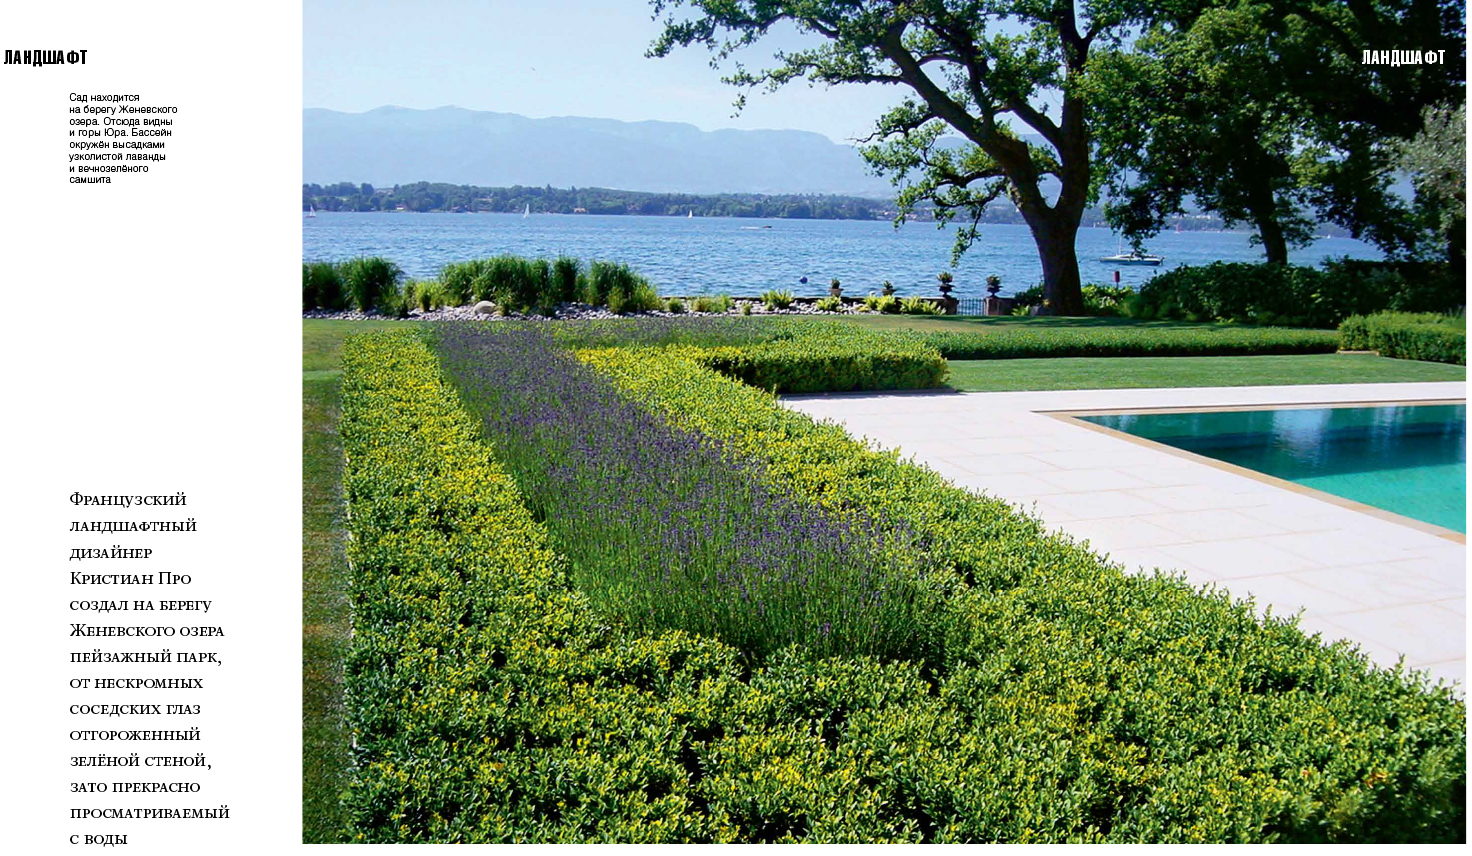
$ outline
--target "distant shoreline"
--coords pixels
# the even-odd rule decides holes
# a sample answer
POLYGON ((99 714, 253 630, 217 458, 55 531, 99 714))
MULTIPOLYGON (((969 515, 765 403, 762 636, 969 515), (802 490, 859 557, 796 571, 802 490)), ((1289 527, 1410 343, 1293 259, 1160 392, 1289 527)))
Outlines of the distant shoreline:
MULTIPOLYGON (((835 194, 780 194, 746 193, 697 194, 620 190, 600 187, 562 188, 525 186, 493 187, 425 182, 379 187, 366 183, 341 182, 324 185, 312 183, 303 184, 302 211, 338 213, 489 213, 535 215, 545 214, 749 219, 893 221, 899 215, 893 199, 835 194)), ((1164 231, 1203 232, 1251 232, 1247 229, 1227 229, 1219 218, 1203 214, 1179 216, 1167 222, 1164 231)), ((981 222, 989 224, 1025 225, 1019 211, 1001 203, 991 208, 981 222)), ((1101 207, 1085 210, 1080 228, 1109 228, 1101 207)), ((918 208, 908 219, 913 222, 936 222, 932 208, 918 208)), ((1347 231, 1327 225, 1321 227, 1329 237, 1347 237, 1347 231)))

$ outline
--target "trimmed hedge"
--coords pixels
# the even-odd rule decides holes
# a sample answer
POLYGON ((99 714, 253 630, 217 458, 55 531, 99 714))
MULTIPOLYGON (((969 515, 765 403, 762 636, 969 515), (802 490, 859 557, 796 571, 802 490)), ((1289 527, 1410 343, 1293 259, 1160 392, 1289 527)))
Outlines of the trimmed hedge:
POLYGON ((1334 331, 1267 327, 1168 328, 1121 326, 1084 328, 1016 326, 1000 326, 988 331, 930 331, 919 335, 949 360, 1069 357, 1203 356, 1332 353, 1339 349, 1339 336, 1334 331))
POLYGON ((630 638, 609 628, 568 584, 565 565, 548 547, 546 533, 528 514, 511 479, 492 462, 472 420, 439 376, 437 362, 424 343, 405 331, 350 338, 344 352, 342 432, 347 468, 354 639, 346 670, 348 714, 354 732, 355 776, 344 801, 351 817, 348 839, 360 842, 658 840, 710 839, 717 836, 709 816, 696 813, 691 732, 715 735, 717 718, 737 687, 737 652, 717 642, 676 633, 630 638))
POLYGON ((1465 706, 1446 688, 1428 691, 1420 677, 1378 670, 1343 643, 1327 648, 1279 618, 1256 622, 1249 608, 1218 591, 1195 591, 1178 578, 1130 576, 1007 506, 960 490, 932 472, 859 445, 838 428, 784 409, 770 395, 699 370, 673 352, 660 360, 618 349, 581 355, 677 425, 725 442, 735 458, 763 460, 774 480, 832 511, 889 515, 929 537, 933 556, 961 575, 946 613, 934 619, 947 628, 946 661, 930 723, 895 724, 885 756, 902 765, 876 774, 887 795, 955 838, 972 840, 1093 837, 1121 840, 1462 840, 1465 820, 1465 706), (923 738, 934 749, 916 750, 909 743, 923 738))
POLYGON ((942 386, 950 373, 947 363, 938 351, 919 336, 902 331, 876 332, 850 325, 825 324, 791 328, 791 332, 771 341, 735 346, 719 346, 687 352, 690 360, 749 385, 779 393, 932 388, 942 386))
POLYGON ((771 396, 704 370, 674 351, 614 350, 581 355, 658 412, 765 466, 773 481, 830 509, 894 508, 934 536, 933 551, 957 567, 948 609, 933 618, 947 643, 943 669, 858 657, 814 659, 791 647, 747 672, 732 647, 679 632, 639 637, 600 617, 569 584, 566 567, 444 381, 427 346, 407 330, 353 337, 345 350, 343 429, 353 577, 354 644, 345 672, 357 767, 346 801, 352 840, 372 842, 659 841, 1062 841, 1461 840, 1465 821, 1465 707, 1446 690, 1428 692, 1406 676, 1367 670, 1362 657, 1317 645, 1285 623, 1257 624, 1245 608, 1170 579, 1131 578, 1006 506, 953 488, 933 473, 860 446, 838 429, 783 410, 771 396))
POLYGON ((1199 321, 1221 321, 1329 328, 1351 315, 1390 310, 1421 312, 1450 310, 1465 303, 1465 279, 1444 264, 1345 260, 1326 264, 1323 270, 1293 265, 1214 262, 1210 265, 1179 267, 1151 279, 1142 285, 1138 295, 1126 304, 1130 315, 1141 318, 1169 318, 1199 321))
POLYGON ((1374 350, 1387 357, 1466 365, 1466 332, 1465 319, 1426 313, 1381 313, 1368 316, 1352 316, 1340 324, 1340 332, 1343 348, 1350 350, 1374 350))

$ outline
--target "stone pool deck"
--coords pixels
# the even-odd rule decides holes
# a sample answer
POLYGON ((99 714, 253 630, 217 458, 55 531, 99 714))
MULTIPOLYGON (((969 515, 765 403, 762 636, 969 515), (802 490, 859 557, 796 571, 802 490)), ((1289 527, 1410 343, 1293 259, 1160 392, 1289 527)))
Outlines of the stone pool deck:
POLYGON ((1195 584, 1213 583, 1280 616, 1303 611, 1300 626, 1327 639, 1349 639, 1378 664, 1393 666, 1403 654, 1408 665, 1465 686, 1466 539, 1342 504, 1201 459, 1058 417, 1059 412, 1466 400, 1465 382, 985 393, 923 392, 785 397, 787 407, 843 424, 851 433, 914 458, 961 486, 1013 502, 1131 569, 1176 568, 1195 584))

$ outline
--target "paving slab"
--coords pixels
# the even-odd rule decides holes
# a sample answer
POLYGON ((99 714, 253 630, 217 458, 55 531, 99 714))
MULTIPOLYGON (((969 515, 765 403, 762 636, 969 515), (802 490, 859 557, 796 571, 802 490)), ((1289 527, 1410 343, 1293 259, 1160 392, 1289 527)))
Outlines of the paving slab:
POLYGON ((1055 417, 1060 412, 1182 408, 1257 407, 1465 400, 1466 383, 1416 383, 982 393, 939 392, 790 396, 783 403, 817 418, 838 422, 882 448, 895 448, 967 489, 1009 501, 1135 572, 1177 571, 1197 585, 1215 584, 1238 598, 1253 598, 1259 614, 1300 615, 1300 626, 1329 640, 1347 639, 1379 665, 1393 668, 1399 661, 1465 687, 1467 557, 1465 539, 1260 479, 1178 452, 1055 417))

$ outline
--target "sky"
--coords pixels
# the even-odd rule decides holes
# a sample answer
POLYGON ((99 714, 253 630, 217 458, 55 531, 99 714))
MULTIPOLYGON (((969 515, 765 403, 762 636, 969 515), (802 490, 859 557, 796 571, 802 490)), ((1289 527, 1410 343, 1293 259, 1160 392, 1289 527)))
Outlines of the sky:
MULTIPOLYGON (((685 122, 707 131, 724 128, 807 129, 843 143, 869 133, 876 118, 904 97, 900 88, 869 85, 813 87, 799 80, 774 93, 753 92, 739 117, 732 117, 737 89, 722 83, 704 47, 683 48, 663 59, 645 58, 644 52, 661 29, 644 0, 304 0, 303 105, 357 113, 386 105, 424 109, 445 106, 522 114, 530 117, 583 116, 633 121, 654 120, 685 122)), ((794 30, 776 32, 740 55, 747 67, 763 67, 776 49, 792 49, 811 42, 794 30)))

